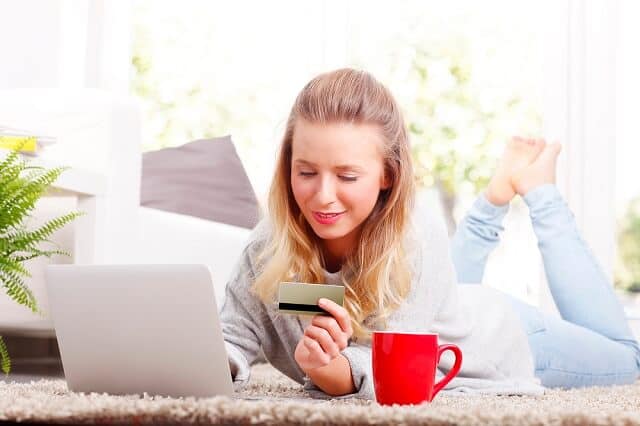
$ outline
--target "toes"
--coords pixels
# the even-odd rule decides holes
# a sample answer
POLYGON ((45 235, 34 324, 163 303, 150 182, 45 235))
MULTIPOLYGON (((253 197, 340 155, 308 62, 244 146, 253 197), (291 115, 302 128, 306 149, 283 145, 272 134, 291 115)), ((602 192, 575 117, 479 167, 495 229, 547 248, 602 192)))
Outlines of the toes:
POLYGON ((508 144, 512 147, 519 149, 529 149, 533 146, 535 145, 535 140, 518 136, 513 136, 510 140, 508 144))
POLYGON ((556 142, 556 143, 547 144, 542 151, 539 158, 542 157, 549 158, 553 158, 555 159, 559 154, 561 150, 561 146, 560 144, 556 142))
POLYGON ((525 144, 531 147, 535 147, 541 149, 546 145, 546 143, 544 139, 529 138, 526 138, 518 136, 515 136, 511 138, 511 142, 514 144, 525 144))
POLYGON ((542 152, 547 145, 546 141, 543 139, 536 139, 535 142, 535 147, 538 155, 542 152))
POLYGON ((527 138, 519 136, 514 136, 507 142, 507 149, 515 149, 530 154, 528 155, 534 154, 529 158, 532 160, 536 159, 542 152, 550 146, 551 152, 559 152, 559 143, 549 144, 543 138, 527 138))
POLYGON ((517 136, 515 136, 511 138, 508 144, 509 145, 516 147, 517 147, 526 142, 526 140, 521 137, 517 136))
POLYGON ((557 156, 561 151, 562 147, 559 142, 555 142, 548 145, 547 144, 547 148, 552 154, 557 156))

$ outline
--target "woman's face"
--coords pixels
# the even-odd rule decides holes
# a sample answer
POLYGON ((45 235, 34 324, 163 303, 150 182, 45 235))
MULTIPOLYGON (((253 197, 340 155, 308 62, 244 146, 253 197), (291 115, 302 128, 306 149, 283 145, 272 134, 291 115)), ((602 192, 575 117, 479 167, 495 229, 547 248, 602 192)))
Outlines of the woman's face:
POLYGON ((292 190, 297 204, 308 222, 333 256, 343 256, 354 247, 357 242, 361 225, 373 210, 381 190, 388 187, 385 183, 383 160, 381 152, 382 142, 380 131, 375 125, 345 123, 323 124, 315 124, 299 119, 295 125, 292 146, 291 179, 292 190))

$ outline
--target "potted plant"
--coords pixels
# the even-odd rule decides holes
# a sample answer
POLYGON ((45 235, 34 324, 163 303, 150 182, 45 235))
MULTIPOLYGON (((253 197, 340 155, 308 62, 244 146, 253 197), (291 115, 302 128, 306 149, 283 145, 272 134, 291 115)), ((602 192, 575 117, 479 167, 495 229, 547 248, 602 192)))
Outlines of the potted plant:
MULTIPOLYGON (((19 148, 10 152, 0 163, 0 286, 10 298, 37 314, 42 315, 33 294, 24 281, 32 275, 24 264, 29 260, 42 256, 50 257, 54 255, 70 255, 66 252, 56 248, 50 249, 43 247, 45 243, 56 247, 48 238, 56 231, 82 214, 81 212, 72 212, 53 219, 36 229, 27 229, 26 222, 39 199, 66 168, 62 167, 49 169, 31 165, 20 156, 19 148)), ((11 363, 6 345, 0 335, 0 366, 5 374, 9 374, 11 363)), ((4 156, 0 152, 0 160, 4 156)))

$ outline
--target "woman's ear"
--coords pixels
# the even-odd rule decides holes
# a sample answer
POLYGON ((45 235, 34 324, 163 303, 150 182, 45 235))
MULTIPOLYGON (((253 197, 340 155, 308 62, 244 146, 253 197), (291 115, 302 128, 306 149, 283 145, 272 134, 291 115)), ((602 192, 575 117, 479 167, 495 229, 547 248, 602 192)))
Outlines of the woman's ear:
POLYGON ((381 190, 386 190, 390 188, 392 183, 392 180, 387 172, 383 172, 383 174, 381 178, 381 190))

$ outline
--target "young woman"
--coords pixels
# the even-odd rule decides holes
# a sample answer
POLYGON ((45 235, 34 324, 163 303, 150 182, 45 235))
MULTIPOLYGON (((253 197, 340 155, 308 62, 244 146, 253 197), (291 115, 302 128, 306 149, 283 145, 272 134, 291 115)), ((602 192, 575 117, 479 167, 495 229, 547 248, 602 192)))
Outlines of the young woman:
MULTIPOLYGON (((289 117, 269 195, 269 215, 256 227, 228 286, 221 318, 234 383, 247 382, 251 363, 263 352, 269 362, 289 377, 305 385, 312 395, 373 398, 369 331, 377 329, 439 333, 440 341, 458 344, 465 358, 460 373, 446 388, 517 393, 540 391, 540 385, 557 386, 627 383, 638 377, 639 351, 610 288, 578 236, 570 215, 552 184, 552 174, 538 170, 554 170, 558 146, 516 139, 508 143, 503 160, 487 191, 476 202, 454 239, 453 256, 461 282, 480 282, 487 255, 497 243, 500 223, 509 201, 518 191, 529 204, 555 298, 566 321, 545 317, 534 308, 518 302, 494 290, 479 285, 458 285, 443 222, 414 207, 414 180, 407 134, 400 110, 389 91, 366 72, 344 69, 316 76, 298 95, 289 117), (332 316, 301 317, 277 313, 276 290, 282 280, 345 285, 345 307, 324 299, 318 303, 332 316)), ((446 373, 454 360, 445 353, 438 368, 446 373)))

